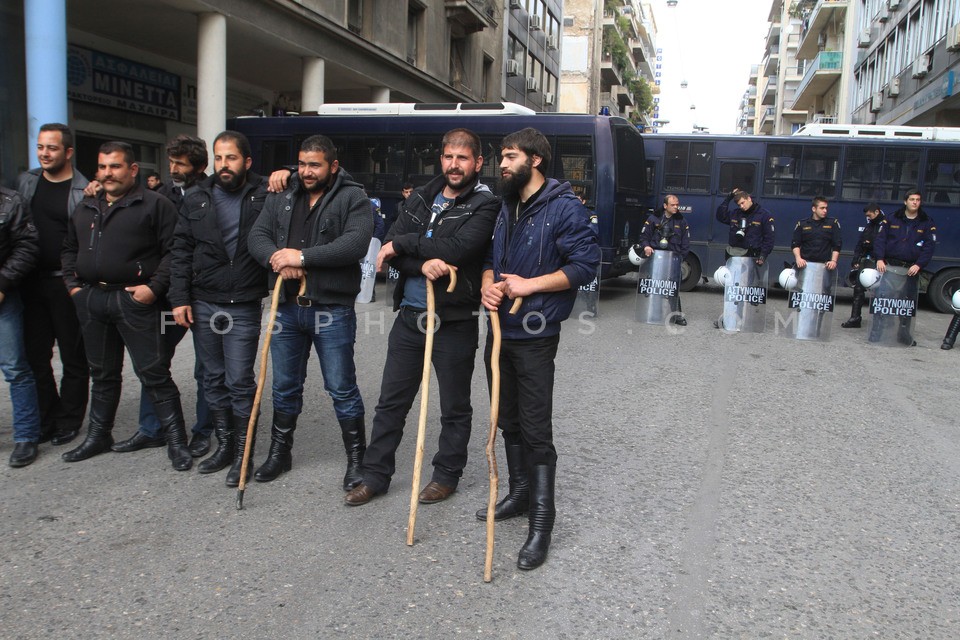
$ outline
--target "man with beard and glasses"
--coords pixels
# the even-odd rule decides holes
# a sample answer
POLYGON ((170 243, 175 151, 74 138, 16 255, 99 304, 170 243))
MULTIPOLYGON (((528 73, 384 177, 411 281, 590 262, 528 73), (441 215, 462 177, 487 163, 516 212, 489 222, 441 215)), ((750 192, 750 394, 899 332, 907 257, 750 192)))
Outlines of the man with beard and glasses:
POLYGON ((213 473, 233 464, 225 479, 228 487, 236 487, 239 483, 243 449, 256 388, 254 369, 260 333, 262 299, 266 292, 266 272, 250 255, 247 246, 249 232, 262 210, 266 197, 266 180, 249 171, 252 161, 249 140, 241 133, 227 130, 219 134, 214 142, 214 175, 188 189, 182 202, 174 242, 169 299, 177 325, 192 328, 196 358, 203 362, 203 385, 218 446, 214 454, 198 465, 199 473, 213 473))
POLYGON ((394 310, 400 310, 390 334, 379 399, 373 421, 370 443, 363 457, 361 474, 364 481, 344 496, 346 505, 361 506, 388 489, 395 468, 395 454, 402 438, 405 421, 420 386, 426 336, 426 281, 434 282, 437 321, 432 358, 439 386, 441 413, 441 432, 431 482, 420 492, 419 502, 427 504, 443 501, 455 491, 465 466, 472 419, 471 384, 479 329, 475 314, 479 308, 481 269, 500 202, 478 178, 483 162, 479 137, 467 129, 454 129, 443 136, 440 163, 443 173, 415 191, 400 206, 398 218, 391 227, 377 260, 379 271, 388 263, 400 273, 394 296, 394 310), (450 271, 456 271, 459 282, 452 293, 445 292, 450 271))
POLYGON ((19 288, 23 304, 23 334, 27 358, 35 378, 41 418, 40 442, 50 441, 53 445, 63 445, 73 440, 81 428, 89 397, 89 372, 76 310, 64 285, 61 264, 61 249, 73 211, 82 199, 88 180, 72 166, 74 147, 72 131, 64 124, 48 123, 40 127, 36 149, 40 168, 25 172, 18 177, 17 191, 28 207, 39 237, 40 250, 37 268, 26 277, 19 288), (59 354, 62 374, 58 388, 51 363, 54 343, 59 354))
MULTIPOLYGON (((509 472, 509 494, 496 505, 495 517, 498 521, 528 512, 529 536, 519 553, 517 567, 523 570, 535 569, 546 560, 555 518, 554 491, 557 455, 553 442, 552 403, 556 357, 561 322, 570 316, 578 288, 594 279, 600 263, 600 248, 587 211, 568 184, 546 177, 552 155, 548 140, 536 129, 528 128, 506 136, 501 143, 501 193, 504 200, 495 226, 492 244, 483 266, 481 302, 492 313, 498 313, 503 337, 500 356, 501 386, 499 425, 502 431, 509 472), (522 296, 524 302, 516 314, 510 314, 511 300, 522 296)), ((485 357, 489 365, 492 343, 489 332, 485 357)), ((486 519, 486 509, 477 512, 478 519, 486 519)))
POLYGON ((169 200, 136 184, 139 169, 131 145, 121 142, 108 142, 99 147, 98 178, 103 187, 98 197, 85 197, 72 215, 62 254, 63 276, 80 318, 92 382, 87 435, 82 445, 62 455, 65 462, 77 462, 108 451, 113 443, 112 431, 121 395, 124 346, 128 351, 138 378, 149 395, 167 442, 168 455, 175 470, 189 470, 193 462, 188 448, 179 391, 170 374, 170 352, 163 345, 160 302, 169 287, 170 250, 178 214, 169 200))
POLYGON ((360 290, 361 260, 366 254, 373 230, 370 203, 361 184, 354 181, 339 165, 336 148, 327 136, 313 135, 302 141, 298 157, 298 173, 283 192, 270 194, 247 240, 250 253, 260 264, 271 269, 270 288, 278 277, 285 280, 276 317, 278 328, 271 341, 274 415, 269 455, 254 477, 259 482, 269 482, 292 468, 293 435, 303 404, 303 389, 311 343, 317 352, 326 391, 331 396, 349 463, 343 482, 346 491, 359 482, 359 468, 365 443, 363 402, 356 381, 354 350, 356 335, 355 299, 360 290), (304 295, 298 295, 300 278, 306 276, 304 295))

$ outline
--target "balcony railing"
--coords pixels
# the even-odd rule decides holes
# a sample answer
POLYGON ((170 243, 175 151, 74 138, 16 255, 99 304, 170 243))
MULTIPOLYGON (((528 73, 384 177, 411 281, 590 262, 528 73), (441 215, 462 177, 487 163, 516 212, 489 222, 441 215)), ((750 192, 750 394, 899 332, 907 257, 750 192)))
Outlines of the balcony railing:
POLYGON ((797 90, 798 97, 803 94, 818 73, 824 71, 842 71, 843 52, 837 51, 822 51, 816 57, 806 70, 797 90))

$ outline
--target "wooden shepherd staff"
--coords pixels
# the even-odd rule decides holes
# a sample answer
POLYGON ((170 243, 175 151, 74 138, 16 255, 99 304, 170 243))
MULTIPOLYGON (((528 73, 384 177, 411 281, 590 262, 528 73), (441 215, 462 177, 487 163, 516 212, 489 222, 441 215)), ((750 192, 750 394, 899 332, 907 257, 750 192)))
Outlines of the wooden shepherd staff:
MULTIPOLYGON (((425 441, 428 397, 435 323, 435 298, 432 280, 426 279, 427 305, 427 320, 423 370, 421 385, 421 399, 411 496, 408 524, 407 545, 413 546, 418 502, 418 497, 425 441)), ((449 272, 450 283, 446 290, 450 294, 456 286, 456 272, 453 268, 449 272)))

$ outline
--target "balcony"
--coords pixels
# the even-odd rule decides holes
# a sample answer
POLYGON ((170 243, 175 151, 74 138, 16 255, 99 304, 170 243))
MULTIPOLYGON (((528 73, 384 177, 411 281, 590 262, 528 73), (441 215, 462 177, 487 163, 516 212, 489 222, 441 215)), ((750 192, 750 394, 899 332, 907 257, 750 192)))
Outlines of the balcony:
POLYGON ((622 86, 616 86, 611 88, 611 97, 615 99, 621 110, 629 106, 635 106, 634 98, 627 88, 622 86))
POLYGON ((455 38, 462 38, 470 34, 481 31, 486 28, 496 27, 495 12, 491 0, 444 0, 444 6, 447 20, 451 29, 451 35, 455 38))
POLYGON ((601 56, 601 84, 607 87, 621 85, 623 84, 622 77, 622 71, 615 63, 609 54, 605 54, 601 56))
POLYGON ((796 56, 801 59, 809 59, 815 56, 820 47, 818 43, 820 34, 825 32, 830 24, 843 24, 850 0, 819 0, 812 12, 805 22, 800 34, 800 43, 796 56))
POLYGON ((748 84, 752 86, 756 86, 758 82, 759 72, 759 65, 752 65, 748 82, 748 84))
POLYGON ((813 106, 816 98, 823 95, 842 75, 843 52, 837 51, 823 51, 818 54, 806 71, 796 91, 796 98, 792 106, 793 110, 806 110, 813 106))
POLYGON ((777 86, 777 76, 770 76, 765 79, 761 102, 762 105, 772 105, 776 104, 777 86))
POLYGON ((764 76, 776 76, 778 71, 779 59, 778 51, 774 50, 765 57, 762 63, 761 68, 764 76))
POLYGON ((773 107, 767 107, 761 115, 759 130, 761 134, 770 135, 774 132, 775 108, 773 107))
POLYGON ((781 22, 775 22, 770 24, 765 41, 767 48, 778 48, 779 44, 781 29, 781 22))

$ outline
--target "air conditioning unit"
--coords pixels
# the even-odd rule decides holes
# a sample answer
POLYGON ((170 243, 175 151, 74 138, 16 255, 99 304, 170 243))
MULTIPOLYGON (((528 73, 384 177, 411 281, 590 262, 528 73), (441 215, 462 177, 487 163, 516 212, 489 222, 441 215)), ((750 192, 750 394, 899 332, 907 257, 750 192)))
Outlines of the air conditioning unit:
POLYGON ((536 31, 541 29, 541 20, 540 16, 532 14, 528 16, 528 28, 532 31, 536 31))
POLYGON ((900 90, 900 81, 899 77, 895 77, 891 79, 889 84, 887 93, 889 97, 895 97, 899 96, 900 90))
POLYGON ((870 112, 876 113, 882 111, 883 101, 883 97, 882 92, 876 92, 871 95, 869 108, 870 112))
POLYGON ((857 42, 857 48, 868 48, 870 44, 870 29, 866 28, 860 32, 857 42))
POLYGON ((539 91, 539 79, 535 77, 527 77, 526 82, 526 88, 528 92, 535 92, 539 91))
POLYGON ((922 54, 914 61, 912 69, 912 78, 922 78, 927 75, 930 69, 931 57, 929 54, 922 54))
POLYGON ((555 104, 555 94, 550 92, 544 93, 544 104, 547 105, 551 105, 551 106, 555 104))
POLYGON ((948 29, 946 36, 946 49, 949 51, 956 51, 960 50, 960 23, 953 25, 948 29))
POLYGON ((899 9, 901 2, 901 0, 888 0, 887 6, 890 11, 895 11, 899 9))
POLYGON ((518 76, 520 71, 519 67, 519 63, 515 60, 511 59, 506 61, 506 72, 507 76, 518 76))
POLYGON ((887 22, 889 18, 888 8, 885 6, 881 6, 878 12, 877 18, 878 22, 883 23, 887 22))
POLYGON ((521 0, 510 0, 509 5, 509 9, 512 10, 517 10, 522 8, 522 5, 521 0))
POLYGON ((546 44, 548 49, 556 50, 558 47, 558 38, 557 34, 550 34, 547 38, 546 44))

